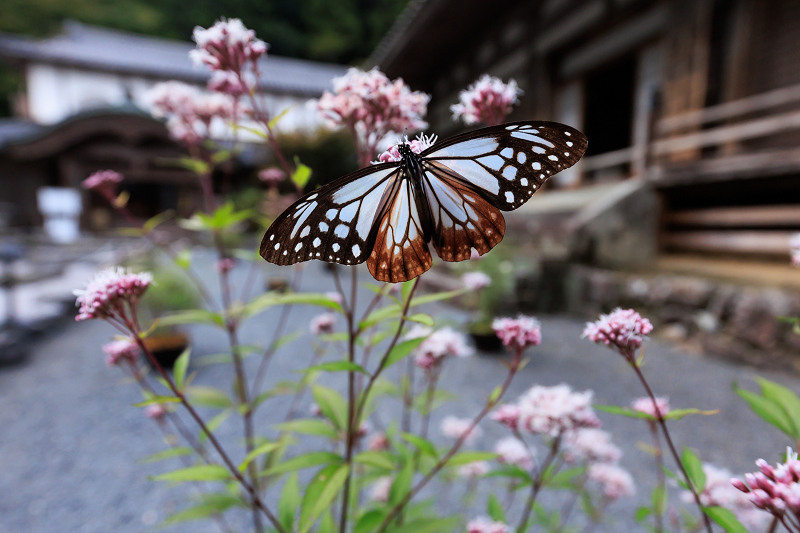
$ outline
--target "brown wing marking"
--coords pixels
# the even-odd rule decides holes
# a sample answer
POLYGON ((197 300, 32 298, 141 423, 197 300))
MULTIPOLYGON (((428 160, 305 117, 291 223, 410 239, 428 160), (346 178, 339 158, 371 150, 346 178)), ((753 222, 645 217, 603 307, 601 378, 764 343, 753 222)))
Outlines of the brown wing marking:
POLYGON ((382 211, 378 221, 377 232, 371 254, 366 261, 370 272, 376 280, 391 283, 403 282, 415 278, 432 267, 432 258, 425 240, 421 219, 412 192, 412 186, 408 178, 395 182, 396 189, 386 192, 392 195, 386 209, 382 211))
POLYGON ((472 247, 482 256, 503 240, 505 229, 505 221, 499 209, 492 205, 464 182, 453 177, 448 169, 442 169, 438 163, 430 162, 429 169, 425 174, 425 192, 431 207, 434 227, 432 241, 438 255, 445 261, 455 262, 470 259, 472 247))

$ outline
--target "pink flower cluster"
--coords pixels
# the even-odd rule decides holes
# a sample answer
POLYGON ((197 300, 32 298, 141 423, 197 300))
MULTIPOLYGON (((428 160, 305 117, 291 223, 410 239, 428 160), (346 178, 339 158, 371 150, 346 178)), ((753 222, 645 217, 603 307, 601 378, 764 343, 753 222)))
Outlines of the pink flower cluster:
POLYGON ((632 401, 631 408, 634 410, 648 415, 657 419, 666 415, 670 412, 671 409, 668 398, 664 397, 656 397, 655 402, 649 397, 642 397, 632 401))
POLYGON ((430 96, 422 92, 413 91, 400 79, 392 81, 376 68, 365 72, 352 67, 345 75, 333 80, 333 92, 325 92, 319 100, 313 103, 320 114, 334 127, 344 125, 357 134, 367 154, 372 156, 378 143, 386 137, 389 133, 423 129, 428 126, 424 120, 430 96))
POLYGON ((372 486, 369 495, 369 499, 373 501, 385 503, 388 502, 393 482, 393 477, 385 476, 377 479, 372 486))
POLYGON ((424 336, 429 335, 414 351, 414 364, 420 368, 427 370, 440 365, 447 357, 469 357, 475 352, 466 342, 463 335, 449 327, 430 332, 430 328, 414 328, 408 335, 424 336))
MULTIPOLYGON (((734 513, 739 521, 750 531, 758 531, 765 530, 771 518, 769 514, 753 506, 747 494, 737 489, 731 482, 731 473, 727 470, 716 467, 710 464, 704 464, 702 468, 706 478, 705 486, 700 495, 700 500, 703 506, 717 506, 725 508, 734 513)), ((686 490, 681 493, 682 500, 687 503, 694 503, 694 497, 690 491, 686 490)))
POLYGON ((600 316, 597 321, 586 324, 583 335, 591 341, 599 344, 603 344, 617 351, 631 361, 637 349, 640 348, 645 337, 652 332, 653 327, 649 320, 643 317, 633 309, 624 310, 619 307, 609 314, 600 316))
POLYGON ((381 451, 388 450, 390 446, 390 443, 385 433, 375 433, 370 436, 367 442, 367 446, 368 450, 373 451, 381 451))
POLYGON ((436 135, 427 136, 424 134, 419 134, 416 139, 409 141, 407 137, 402 142, 394 144, 388 147, 387 150, 379 155, 378 160, 372 163, 375 164, 390 162, 396 162, 402 159, 399 150, 400 145, 405 144, 409 145, 412 152, 419 154, 428 148, 434 145, 437 139, 436 135))
POLYGON ((470 442, 482 435, 482 430, 477 427, 471 428, 473 420, 465 418, 460 418, 453 416, 446 416, 442 421, 440 427, 443 435, 449 438, 458 439, 465 438, 465 442, 470 442))
POLYGON ((621 450, 612 442, 610 433, 597 428, 581 428, 567 433, 564 440, 566 445, 565 458, 568 462, 586 461, 590 463, 614 463, 618 462, 622 455, 621 450))
POLYGON ((536 385, 530 389, 514 404, 501 406, 491 414, 491 418, 504 424, 514 430, 525 430, 533 434, 544 434, 554 438, 580 428, 595 428, 600 426, 600 422, 591 406, 593 391, 573 392, 568 385, 563 384, 550 387, 536 385))
POLYGON ((490 469, 489 463, 485 461, 476 461, 459 466, 457 472, 459 476, 466 479, 475 479, 480 478, 489 473, 490 469))
POLYGON ((167 408, 161 404, 151 404, 146 407, 144 411, 145 417, 159 421, 161 421, 165 417, 168 412, 167 408))
POLYGON ((491 278, 483 272, 475 271, 477 272, 469 272, 464 274, 461 279, 464 287, 472 291, 478 291, 491 285, 491 278))
POLYGON ((511 112, 513 105, 519 103, 518 97, 522 93, 514 79, 510 79, 508 83, 504 83, 501 79, 484 74, 466 90, 462 91, 459 96, 459 103, 455 104, 450 108, 453 113, 453 120, 463 119, 466 124, 473 124, 482 123, 490 126, 502 123, 507 115, 511 112))
POLYGON ((492 327, 496 334, 502 341, 504 345, 514 350, 522 350, 529 346, 539 345, 541 342, 541 327, 539 322, 535 318, 521 315, 517 319, 507 318, 498 318, 493 321, 492 327))
POLYGON ((123 175, 113 170, 102 170, 97 171, 92 174, 82 182, 83 188, 90 190, 95 190, 107 198, 113 200, 115 193, 116 186, 123 181, 123 175))
POLYGON ((527 447, 522 441, 515 437, 507 437, 500 440, 495 444, 494 451, 498 456, 498 461, 505 464, 515 465, 524 470, 530 470, 534 465, 532 450, 527 447))
POLYGON ((332 313, 323 313, 312 318, 309 324, 310 332, 316 335, 331 333, 337 317, 332 313))
POLYGON ((259 180, 271 186, 277 186, 286 179, 286 173, 282 169, 275 167, 272 167, 263 169, 258 172, 258 176, 259 180))
POLYGON ((151 89, 148 95, 153 114, 160 118, 167 118, 167 126, 173 138, 187 145, 196 146, 211 137, 213 123, 223 123, 237 120, 250 110, 246 106, 239 104, 230 96, 217 93, 205 93, 193 86, 175 81, 158 83, 151 89))
POLYGON ((79 314, 75 317, 77 321, 99 318, 123 319, 128 316, 125 305, 134 306, 152 282, 152 274, 147 272, 133 273, 121 267, 112 267, 98 273, 87 285, 86 289, 73 291, 77 299, 76 304, 79 308, 79 314))
POLYGON ((480 517, 469 522, 466 527, 467 533, 510 533, 511 530, 508 525, 502 522, 492 520, 486 517, 480 517))
POLYGON ((797 267, 800 267, 800 232, 792 236, 789 242, 790 249, 791 259, 792 264, 797 267))
POLYGON ((731 480, 732 485, 741 492, 745 493, 750 502, 758 508, 767 511, 775 516, 782 517, 788 510, 800 519, 800 461, 797 454, 787 447, 786 459, 784 463, 778 463, 774 468, 763 459, 756 460, 759 472, 745 474, 744 482, 736 478, 731 480))
POLYGON ((617 465, 609 463, 594 463, 589 466, 587 473, 587 479, 591 482, 598 484, 601 488, 603 495, 610 500, 615 500, 622 497, 635 495, 635 485, 632 477, 629 472, 617 465))
POLYGON ((216 71, 225 71, 240 74, 244 71, 248 62, 255 62, 267 52, 268 45, 255 37, 255 31, 246 28, 240 19, 222 19, 207 29, 196 26, 193 33, 193 38, 197 45, 197 49, 190 52, 191 59, 198 65, 205 65, 216 71))
POLYGON ((127 338, 114 341, 103 345, 102 349, 106 356, 106 362, 108 366, 117 366, 125 362, 135 364, 139 355, 139 347, 133 339, 127 338))

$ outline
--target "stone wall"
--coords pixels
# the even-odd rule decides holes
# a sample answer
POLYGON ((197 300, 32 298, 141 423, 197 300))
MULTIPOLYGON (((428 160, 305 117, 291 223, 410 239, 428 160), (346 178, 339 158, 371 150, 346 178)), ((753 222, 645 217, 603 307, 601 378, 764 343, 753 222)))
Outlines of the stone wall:
POLYGON ((664 274, 647 276, 573 264, 563 263, 544 266, 539 273, 517 280, 520 309, 536 312, 567 312, 591 319, 616 307, 633 307, 653 321, 658 335, 697 346, 703 353, 760 366, 800 368, 800 335, 792 331, 792 327, 780 318, 800 316, 800 292, 787 289, 763 288, 744 286, 703 278, 664 274), (547 272, 559 272, 558 276, 543 275, 547 272))

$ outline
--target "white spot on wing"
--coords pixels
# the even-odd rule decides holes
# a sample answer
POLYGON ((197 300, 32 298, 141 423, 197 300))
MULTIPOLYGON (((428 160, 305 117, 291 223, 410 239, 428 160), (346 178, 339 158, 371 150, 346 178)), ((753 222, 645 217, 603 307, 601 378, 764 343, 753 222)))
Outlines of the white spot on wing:
POLYGON ((333 243, 332 248, 334 252, 338 252, 340 248, 340 245, 337 243, 333 243))
POLYGON ((506 201, 509 203, 513 203, 514 201, 514 196, 512 192, 510 191, 506 191, 505 194, 506 201))
POLYGON ((558 157, 554 155, 549 155, 548 158, 549 159, 552 161, 558 161, 558 157))
POLYGON ((524 164, 526 160, 527 157, 525 153, 523 152, 519 152, 517 155, 517 160, 520 164, 524 164))
POLYGON ((294 251, 296 252, 300 250, 302 248, 303 244, 302 242, 298 242, 296 246, 295 247, 294 251))
POLYGON ((319 230, 322 232, 327 232, 329 228, 328 224, 324 222, 320 222, 319 225, 319 230))
POLYGON ((360 248, 358 244, 354 244, 352 248, 353 255, 356 257, 359 257, 361 252, 360 248))
POLYGON ((497 141, 491 137, 473 139, 452 145, 438 150, 426 156, 429 158, 461 157, 466 157, 489 153, 495 150, 498 145, 497 141))
POLYGON ((502 174, 504 178, 505 178, 509 180, 513 180, 516 176, 517 170, 517 168, 511 165, 509 165, 504 169, 502 174))
POLYGON ((318 247, 321 243, 321 241, 319 237, 316 237, 313 242, 312 244, 314 247, 318 247))
POLYGON ((329 209, 326 213, 326 218, 329 220, 333 220, 336 216, 338 212, 336 209, 329 209))
POLYGON ((520 180, 520 184, 523 186, 527 186, 528 185, 528 181, 527 178, 521 178, 520 180))
POLYGON ((492 169, 497 171, 500 170, 505 162, 500 156, 496 155, 492 155, 478 159, 479 162, 492 169))
POLYGON ((541 163, 535 161, 535 162, 532 163, 532 168, 535 170, 541 170, 541 163))
POLYGON ((305 226, 301 232, 300 237, 303 238, 309 235, 310 231, 310 226, 305 226))
POLYGON ((533 146, 532 149, 535 153, 539 154, 543 154, 547 151, 545 149, 539 146, 533 146))
POLYGON ((349 222, 353 219, 356 214, 358 210, 359 202, 353 202, 340 210, 339 215, 340 220, 345 222, 349 222))
POLYGON ((506 158, 510 158, 514 155, 514 151, 511 147, 506 147, 501 151, 501 155, 506 158))
POLYGON ((340 224, 335 228, 334 233, 337 237, 344 238, 348 235, 350 230, 348 226, 343 224, 340 224))

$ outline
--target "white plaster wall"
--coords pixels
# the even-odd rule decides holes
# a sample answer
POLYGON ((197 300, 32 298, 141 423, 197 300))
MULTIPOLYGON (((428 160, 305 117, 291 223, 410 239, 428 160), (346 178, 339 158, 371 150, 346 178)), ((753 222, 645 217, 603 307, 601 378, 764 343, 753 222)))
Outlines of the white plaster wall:
MULTIPOLYGON (((161 80, 76 69, 45 64, 33 64, 28 67, 26 75, 30 119, 42 124, 55 124, 79 112, 123 105, 129 97, 140 109, 149 110, 148 91, 161 80)), ((289 111, 277 124, 276 129, 281 132, 312 131, 324 126, 314 110, 307 105, 308 98, 290 95, 266 94, 260 100, 260 104, 273 118, 289 107, 289 111)), ((219 138, 231 137, 231 132, 225 128, 218 128, 214 133, 219 138)), ((258 140, 253 134, 243 134, 244 140, 258 140)))

